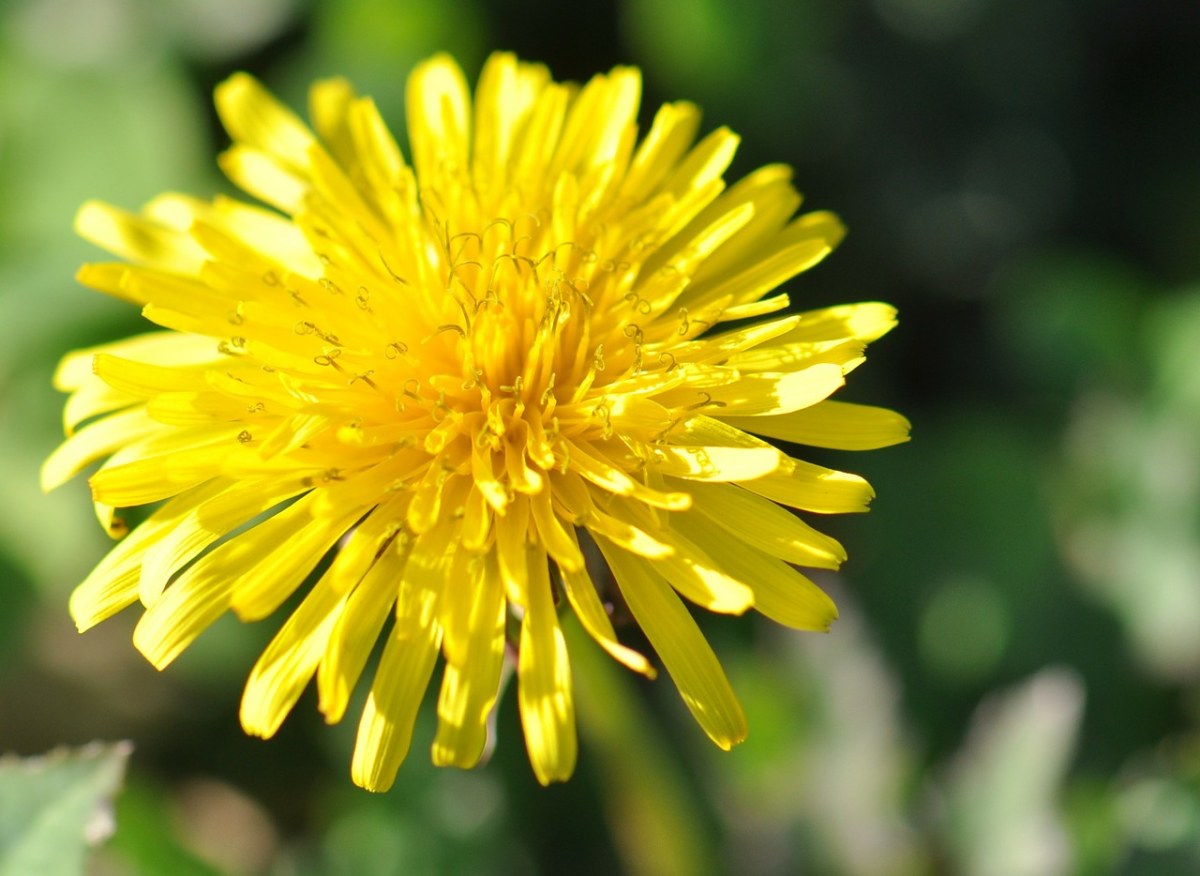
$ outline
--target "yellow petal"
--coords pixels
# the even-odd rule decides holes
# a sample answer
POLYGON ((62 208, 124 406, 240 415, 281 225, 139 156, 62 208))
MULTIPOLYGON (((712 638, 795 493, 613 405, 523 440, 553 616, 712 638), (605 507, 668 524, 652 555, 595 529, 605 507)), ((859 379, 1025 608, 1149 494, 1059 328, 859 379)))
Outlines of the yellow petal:
POLYGON ((598 447, 578 441, 570 443, 568 459, 571 469, 587 480, 606 490, 619 494, 630 494, 633 490, 636 484, 620 467, 612 463, 598 447))
POLYGON ((495 555, 498 561, 506 597, 511 604, 525 606, 527 599, 526 589, 528 573, 525 551, 529 536, 531 515, 527 497, 519 496, 510 508, 510 513, 495 522, 495 555))
POLYGON ((463 546, 470 552, 482 552, 492 531, 493 517, 483 492, 476 483, 472 483, 468 496, 464 504, 464 511, 461 534, 463 546))
POLYGON ((612 162, 627 126, 635 124, 641 89, 641 75, 636 68, 616 67, 609 74, 595 76, 585 85, 570 108, 557 149, 548 169, 549 179, 555 179, 564 171, 581 173, 591 167, 612 162))
POLYGON ((817 531, 785 509, 736 485, 696 483, 691 486, 694 498, 692 513, 702 514, 748 545, 795 564, 819 568, 837 569, 846 558, 845 551, 836 540, 817 531))
POLYGON ((344 715, 352 692, 374 647, 389 613, 399 594, 408 558, 408 550, 395 545, 385 550, 351 594, 336 621, 317 672, 319 707, 327 722, 336 724, 344 715))
POLYGON ((353 86, 344 78, 333 77, 315 81, 309 89, 309 115, 315 130, 335 158, 344 165, 352 159, 354 149, 349 128, 348 112, 357 95, 353 86))
POLYGON ((472 644, 472 633, 477 631, 479 619, 475 613, 474 587, 481 581, 486 569, 486 560, 481 556, 451 549, 441 528, 421 535, 413 544, 405 574, 403 587, 441 591, 446 589, 448 581, 460 582, 457 589, 447 592, 447 597, 438 603, 438 621, 443 630, 442 648, 448 662, 461 664, 467 662, 472 644), (466 598, 458 598, 460 592, 466 598))
POLYGON ((142 601, 147 607, 157 600, 174 574, 216 540, 260 514, 306 489, 299 480, 283 481, 272 479, 267 481, 236 483, 221 490, 176 519, 172 531, 144 552, 139 579, 139 593, 142 601))
POLYGON ((741 262, 748 267, 730 276, 726 273, 707 280, 702 279, 690 287, 678 303, 697 308, 730 295, 734 304, 754 301, 793 277, 819 263, 833 248, 842 237, 844 229, 837 217, 820 211, 800 216, 774 238, 769 245, 754 253, 754 258, 741 262))
POLYGON ((602 535, 625 550, 644 558, 659 560, 669 556, 674 552, 674 548, 670 545, 624 519, 597 511, 592 511, 583 522, 588 531, 598 535, 602 535))
POLYGON ((184 572, 155 604, 149 607, 134 629, 133 643, 156 669, 164 669, 204 631, 228 609, 238 567, 231 562, 222 566, 221 560, 228 560, 229 552, 221 552, 219 548, 184 572))
POLYGON ((137 601, 137 593, 139 554, 143 544, 152 543, 154 537, 160 537, 168 530, 165 526, 158 529, 144 524, 133 532, 143 532, 136 541, 132 534, 120 542, 92 571, 83 582, 74 589, 69 600, 69 610, 78 630, 82 632, 122 610, 137 601))
POLYGON ((672 515, 671 525, 696 543, 706 545, 714 563, 728 575, 745 583, 753 591, 754 607, 762 614, 776 622, 795 629, 826 631, 838 615, 833 601, 811 581, 782 561, 745 547, 730 538, 725 530, 699 513, 672 515))
MULTIPOLYGON (((287 540, 276 550, 243 567, 232 595, 231 606, 242 621, 260 620, 270 614, 295 591, 321 559, 347 531, 364 510, 358 507, 340 509, 334 515, 313 517, 298 530, 291 532, 287 540)), ((238 536, 234 539, 236 543, 272 521, 268 521, 245 535, 238 536)), ((305 512, 311 516, 311 508, 305 512)))
POLYGON ((827 400, 811 407, 774 417, 720 417, 726 422, 735 427, 770 437, 805 445, 846 450, 866 450, 882 448, 909 441, 910 427, 908 420, 896 412, 882 408, 827 400))
POLYGON ((834 306, 800 314, 801 322, 784 341, 789 342, 816 342, 851 338, 867 342, 875 341, 896 325, 896 308, 878 301, 834 306))
POLYGON ((119 299, 142 304, 127 288, 126 279, 131 269, 127 263, 101 263, 99 264, 85 264, 78 269, 75 276, 76 282, 119 299))
POLYGON ((206 259, 206 253, 185 234, 98 201, 88 201, 80 208, 75 218, 75 231, 89 241, 137 264, 185 274, 197 272, 206 259))
MULTIPOLYGON (((694 603, 710 611, 721 613, 740 614, 753 607, 755 593, 746 583, 728 574, 715 563, 706 551, 694 543, 667 528, 665 532, 674 550, 671 555, 657 561, 656 569, 678 592, 694 603)), ((715 552, 720 543, 709 546, 715 552)))
MULTIPOLYGON (((432 609, 422 611, 418 605, 412 605, 406 613, 420 618, 422 622, 394 628, 385 648, 360 721, 351 766, 352 780, 358 785, 372 792, 386 791, 393 784, 396 774, 410 747, 414 721, 435 665, 441 632, 432 619, 432 609)), ((435 600, 436 594, 424 590, 423 598, 435 600)))
MULTIPOLYGON (((175 426, 192 426, 210 424, 214 422, 230 422, 243 419, 249 406, 246 402, 229 398, 213 392, 172 392, 160 394, 146 403, 146 411, 155 422, 175 426)), ((274 420, 262 417, 264 427, 274 420)))
POLYGON ((63 428, 66 436, 71 437, 81 423, 99 415, 111 413, 130 406, 140 400, 114 389, 99 380, 94 379, 88 381, 70 395, 65 404, 63 414, 63 428))
MULTIPOLYGON (((690 501, 686 493, 677 492, 667 493, 655 490, 636 481, 616 464, 596 445, 576 440, 569 445, 568 462, 571 470, 596 486, 619 495, 635 498, 653 507, 669 510, 681 510, 687 507, 690 501)), ((583 508, 572 506, 573 511, 580 512, 583 508)))
POLYGON ((524 124, 515 135, 510 165, 513 177, 519 180, 528 179, 534 184, 547 185, 546 170, 557 146, 573 89, 561 84, 547 82, 537 98, 524 124))
POLYGON ((528 599, 521 628, 518 667, 518 702, 529 758, 539 782, 544 785, 569 779, 575 766, 577 750, 572 683, 565 639, 560 628, 551 594, 545 554, 534 548, 526 551, 528 565, 528 599))
POLYGON ((751 325, 737 330, 721 333, 692 342, 675 351, 678 360, 708 364, 721 364, 742 351, 757 347, 791 331, 798 324, 799 318, 793 314, 776 319, 751 325))
POLYGON ((73 619, 81 632, 137 601, 139 572, 145 552, 173 530, 178 520, 217 493, 225 485, 214 483, 175 498, 156 511, 112 549, 73 592, 70 598, 69 608, 73 619))
MULTIPOLYGON (((702 446, 757 449, 776 449, 765 441, 715 418, 701 414, 691 417, 671 430, 670 435, 671 442, 687 446, 702 446)), ((779 463, 783 464, 786 460, 781 456, 779 463)))
MULTIPOLYGON (((338 217, 339 221, 355 228, 359 234, 373 241, 384 241, 390 238, 390 230, 381 220, 381 213, 373 209, 335 161, 322 150, 314 149, 310 159, 310 169, 314 191, 338 217)), ((396 173, 401 169, 397 165, 396 173)), ((390 179, 387 187, 391 187, 390 179)))
POLYGON ((541 545, 545 548, 560 569, 576 572, 584 567, 584 560, 571 531, 553 511, 550 490, 546 489, 530 497, 529 502, 533 518, 541 545))
POLYGON ((162 366, 187 367, 211 363, 220 358, 214 341, 210 338, 168 331, 147 333, 73 352, 64 357, 55 373, 54 386, 61 390, 75 390, 95 380, 93 366, 95 356, 102 353, 139 362, 150 362, 162 366))
POLYGON ((548 71, 542 65, 520 64, 513 54, 497 52, 490 56, 483 68, 475 92, 475 139, 472 151, 473 171, 478 184, 486 190, 489 185, 503 184, 519 127, 526 119, 549 77, 548 71))
POLYGON ((738 482, 739 486, 786 506, 812 512, 829 514, 865 511, 875 494, 869 483, 859 476, 826 468, 790 458, 788 468, 751 480, 738 482))
POLYGON ((586 568, 574 571, 560 570, 563 588, 576 615, 589 635, 615 659, 630 669, 653 679, 658 673, 643 655, 619 643, 611 622, 598 596, 595 585, 586 568))
MULTIPOLYGON (((704 190, 712 183, 720 180, 721 176, 732 161, 741 138, 727 128, 722 127, 715 130, 701 140, 676 167, 664 184, 663 190, 679 198, 687 192, 704 190)), ((706 198, 705 204, 712 198, 706 198)))
POLYGON ((622 184, 621 195, 634 203, 644 200, 665 177, 692 143, 699 127, 700 113, 695 105, 685 102, 678 102, 664 105, 657 111, 650 129, 638 148, 622 184))
POLYGON ((71 436, 57 448, 42 464, 40 476, 41 489, 48 492, 72 478, 92 462, 112 454, 120 448, 136 442, 161 429, 147 414, 143 405, 134 409, 110 415, 88 425, 71 436))
POLYGON ((632 614, 662 660, 690 711, 716 745, 726 750, 745 739, 747 728, 745 715, 714 653, 685 607, 649 564, 601 537, 597 541, 614 574, 632 614))
POLYGON ((785 165, 775 164, 759 168, 736 182, 699 216, 696 221, 709 221, 715 213, 727 211, 736 206, 744 204, 752 208, 753 218, 739 233, 703 262, 693 274, 693 284, 711 285, 714 278, 728 277, 759 260, 758 253, 775 241, 783 228, 794 215, 802 200, 792 185, 792 169, 785 165))
POLYGON ((116 539, 121 538, 128 533, 129 528, 126 519, 116 516, 116 508, 103 502, 93 500, 95 514, 104 531, 112 538, 116 539))
POLYGON ((801 342, 766 346, 738 353, 730 357, 724 364, 743 373, 781 371, 796 371, 818 364, 832 364, 838 366, 845 375, 864 361, 865 342, 853 339, 848 340, 819 342, 801 342))
POLYGON ((784 414, 810 407, 828 397, 845 383, 842 368, 832 364, 816 364, 798 371, 778 373, 755 373, 744 375, 732 383, 706 391, 710 402, 722 406, 715 415, 728 422, 733 417, 756 417, 784 414))
POLYGON ((287 213, 297 213, 302 207, 309 189, 307 180, 281 165, 269 155, 257 149, 244 145, 236 144, 218 156, 218 164, 230 181, 249 194, 287 213))
POLYGON ((368 184, 364 188, 371 193, 389 191, 406 166, 399 148, 372 98, 362 98, 352 103, 349 113, 349 123, 358 162, 364 173, 368 184))
MULTIPOLYGON (((659 271, 690 276, 706 258, 746 227, 754 217, 753 205, 747 203, 717 215, 709 224, 699 224, 705 217, 706 210, 647 258, 639 271, 639 280, 652 277, 659 271)), ((652 309, 659 311, 678 299, 685 286, 671 284, 669 291, 658 300, 651 300, 652 309)))
POLYGON ((104 353, 98 353, 93 360, 93 370, 98 377, 110 386, 129 395, 141 398, 150 398, 162 392, 198 391, 208 387, 203 370, 197 369, 183 369, 176 366, 165 366, 135 361, 104 353))
POLYGON ((652 447, 649 465, 655 472, 687 479, 691 481, 732 481, 756 478, 774 471, 780 466, 782 455, 773 447, 734 447, 657 445, 652 447))
POLYGON ((311 278, 321 277, 322 265, 297 225, 271 210, 218 195, 203 214, 205 221, 214 225, 255 250, 268 260, 286 266, 289 273, 311 278))
POLYGON ((790 298, 785 292, 771 297, 723 308, 720 318, 721 322, 757 317, 772 314, 789 307, 791 302, 790 298))
POLYGON ((132 507, 168 498, 220 474, 223 453, 231 453, 238 445, 236 428, 170 429, 151 433, 139 441, 128 443, 108 460, 89 481, 95 500, 117 507, 132 507))
POLYGON ((292 111, 278 101, 252 77, 245 73, 236 73, 216 87, 215 96, 217 110, 223 124, 233 139, 257 149, 292 170, 303 171, 307 166, 307 153, 315 141, 310 131, 292 111))
POLYGON ((418 176, 423 185, 428 185, 442 170, 460 172, 467 164, 470 129, 468 88, 460 68, 448 55, 440 54, 414 68, 408 79, 406 97, 409 139, 418 176))
POLYGON ((504 625, 506 614, 503 585, 495 557, 489 553, 488 560, 467 590, 446 600, 467 602, 470 610, 467 638, 461 657, 448 652, 438 703, 438 728, 432 748, 432 757, 435 765, 468 768, 476 765, 483 753, 487 738, 487 718, 497 698, 504 655, 504 625))
POLYGON ((162 669, 176 658, 196 637, 230 607, 236 590, 250 585, 259 591, 263 579, 290 593, 321 557, 302 552, 305 548, 312 550, 319 537, 324 537, 341 522, 312 518, 310 494, 267 520, 216 547, 185 570, 147 610, 135 629, 134 644, 156 668, 162 669))
POLYGON ((346 596, 331 586, 327 574, 305 598, 272 640, 251 671, 244 690, 239 713, 242 726, 247 734, 267 738, 272 737, 292 709, 315 672, 346 596))

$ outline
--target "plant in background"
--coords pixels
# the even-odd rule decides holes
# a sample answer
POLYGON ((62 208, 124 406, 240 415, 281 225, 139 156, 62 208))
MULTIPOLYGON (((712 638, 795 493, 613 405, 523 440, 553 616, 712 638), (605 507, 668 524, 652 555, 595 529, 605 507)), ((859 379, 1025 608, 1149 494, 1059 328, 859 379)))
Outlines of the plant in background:
POLYGON ((119 542, 72 595, 71 612, 82 630, 139 600, 146 606, 133 642, 160 669, 228 609, 247 622, 268 617, 312 578, 303 597, 252 670, 241 705, 246 732, 272 736, 314 675, 326 720, 340 721, 378 638, 387 638, 360 722, 351 775, 365 789, 386 790, 409 748, 415 714, 440 654, 443 662, 433 760, 468 768, 480 761, 510 647, 528 756, 541 783, 569 778, 576 756, 571 670, 557 612, 569 605, 583 626, 618 662, 653 677, 652 663, 619 642, 604 603, 621 600, 644 632, 703 730, 724 749, 746 736, 745 716, 717 660, 679 596, 718 613, 757 611, 790 628, 824 631, 837 614, 832 601, 793 565, 836 569, 844 549, 781 506, 819 513, 864 511, 873 493, 864 479, 794 459, 759 436, 821 447, 868 450, 906 440, 908 422, 888 410, 830 400, 871 342, 894 326, 894 309, 875 302, 786 315, 788 296, 769 292, 825 257, 844 233, 831 213, 800 214, 788 168, 768 165, 725 190, 737 137, 722 127, 695 143, 700 114, 687 102, 665 105, 638 142, 639 72, 620 67, 579 87, 552 82, 545 68, 498 53, 486 63, 473 102, 459 67, 442 55, 418 66, 408 81, 409 166, 371 101, 336 79, 312 87, 312 131, 244 74, 217 88, 217 108, 234 141, 220 163, 235 184, 276 209, 166 194, 135 215, 95 202, 79 211, 78 231, 126 261, 83 267, 82 283, 137 304, 160 331, 68 355, 58 370, 68 437, 42 469, 46 489, 105 459, 90 481, 99 519, 119 542), (118 509, 157 505, 128 535, 118 509))

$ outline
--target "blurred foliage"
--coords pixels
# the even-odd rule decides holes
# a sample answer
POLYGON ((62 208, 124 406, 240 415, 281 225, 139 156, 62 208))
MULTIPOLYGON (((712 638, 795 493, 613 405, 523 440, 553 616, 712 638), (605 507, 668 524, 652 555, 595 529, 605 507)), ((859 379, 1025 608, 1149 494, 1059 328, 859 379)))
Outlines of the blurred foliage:
POLYGON ((11 755, 0 757, 0 873, 4 876, 27 876, 31 874, 66 874, 82 872, 86 849, 108 838, 114 829, 111 801, 121 782, 131 747, 127 742, 110 745, 94 744, 73 752, 59 749, 45 756, 22 760, 11 755))
POLYGON ((1200 678, 1200 542, 1200 443, 1200 385, 1194 358, 1200 347, 1200 291, 1188 290, 1147 310, 1144 327, 1128 346, 1142 351, 1137 372, 1124 381, 1092 385, 1078 398, 1067 433, 1067 467, 1059 496, 1062 507, 1064 551, 1084 581, 1121 619, 1135 656, 1148 671, 1167 680, 1185 683, 1200 678))
MULTIPOLYGON (((577 7, 548 0, 166 0, 9 0, 0 7, 0 494, 0 750, 29 755, 98 738, 135 740, 128 787, 116 798, 116 833, 91 859, 97 874, 712 874, 896 876, 1194 873, 1200 870, 1200 338, 1200 105, 1200 11, 1190 2, 1027 0, 602 0, 577 7), (223 621, 161 677, 132 650, 125 616, 78 637, 66 614, 66 595, 105 550, 81 481, 43 497, 36 469, 60 436, 60 403, 48 381, 62 351, 140 330, 135 309, 77 287, 70 274, 95 253, 71 234, 73 210, 90 197, 134 208, 160 191, 229 192, 211 158, 225 143, 211 107, 211 87, 235 69, 250 69, 298 108, 313 77, 342 74, 373 95, 399 136, 403 134, 403 77, 417 59, 444 48, 474 74, 491 48, 510 48, 574 80, 622 62, 645 70, 646 118, 661 100, 687 98, 744 136, 736 170, 787 161, 812 206, 840 211, 852 233, 832 259, 788 288, 799 307, 878 298, 900 306, 902 323, 855 376, 852 398, 898 407, 916 423, 912 445, 862 456, 828 453, 816 461, 866 474, 880 494, 870 516, 827 521, 852 554, 843 575, 821 577, 843 614, 830 636, 792 634, 753 619, 701 618, 747 707, 751 738, 728 755, 709 746, 669 685, 633 679, 581 640, 574 646, 582 761, 570 785, 541 790, 526 764, 513 697, 501 702, 493 761, 470 774, 433 769, 423 753, 434 731, 426 708, 395 791, 377 798, 354 789, 345 773, 354 727, 324 728, 309 694, 271 743, 244 738, 235 719, 242 680, 272 629, 223 621)), ((81 818, 112 792, 116 753, 36 771, 0 766, 0 813, 43 792, 81 818)), ((0 817, 0 861, 8 862, 38 835, 0 817)))

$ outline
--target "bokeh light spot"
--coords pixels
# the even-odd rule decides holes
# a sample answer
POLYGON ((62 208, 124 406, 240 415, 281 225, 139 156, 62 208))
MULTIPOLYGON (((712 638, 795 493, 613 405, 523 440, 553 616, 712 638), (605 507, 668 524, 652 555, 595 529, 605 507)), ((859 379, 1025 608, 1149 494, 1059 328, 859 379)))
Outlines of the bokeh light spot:
POLYGON ((923 661, 930 671, 952 682, 969 683, 979 680, 992 671, 1006 649, 1011 636, 1011 622, 1008 607, 993 584, 975 578, 951 579, 941 586, 925 608, 920 621, 918 635, 919 646, 923 661))

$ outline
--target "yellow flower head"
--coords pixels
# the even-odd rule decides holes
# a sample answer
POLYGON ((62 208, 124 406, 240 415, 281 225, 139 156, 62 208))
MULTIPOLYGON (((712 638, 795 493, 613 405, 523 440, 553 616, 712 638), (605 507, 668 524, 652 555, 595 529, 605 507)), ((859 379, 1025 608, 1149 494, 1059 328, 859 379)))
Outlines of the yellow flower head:
POLYGON ((718 662, 679 596, 717 613, 757 610, 790 628, 825 630, 837 614, 831 600, 792 565, 836 569, 844 549, 779 505, 823 514, 864 510, 873 493, 863 479, 793 459, 757 435, 821 447, 868 449, 906 440, 908 423, 891 411, 828 400, 863 357, 864 346, 894 326, 894 309, 874 302, 720 326, 785 311, 787 296, 763 297, 825 256, 844 234, 837 217, 821 211, 793 217, 801 201, 784 166, 766 166, 727 189, 723 177, 739 139, 724 127, 695 142, 700 114, 690 103, 664 105, 638 141, 639 71, 620 67, 580 87, 553 82, 545 68, 499 53, 486 62, 473 101, 460 68, 442 55, 417 66, 406 84, 410 165, 371 102, 338 78, 311 88, 311 129, 243 73, 218 86, 216 106, 233 140, 220 165, 237 185, 275 209, 166 193, 135 215, 95 202, 80 209, 78 232, 125 261, 84 266, 82 283, 136 303, 161 330, 66 356, 58 371, 68 438, 45 463, 42 483, 50 489, 103 458, 90 483, 99 517, 114 537, 125 533, 116 509, 156 504, 74 592, 70 610, 82 630, 139 600, 145 605, 133 642, 161 669, 229 608, 245 621, 267 618, 310 579, 316 579, 250 673, 240 712, 247 733, 273 735, 315 673, 322 714, 338 722, 380 635, 386 640, 360 721, 351 774, 366 789, 389 788, 410 744, 414 717, 440 654, 443 660, 433 761, 468 768, 481 759, 508 643, 515 647, 519 708, 530 760, 541 783, 569 778, 577 757, 570 667, 558 614, 568 607, 591 636, 625 666, 653 677, 649 661, 618 642, 604 602, 623 600, 706 733, 724 749, 746 736, 745 717, 718 662))

